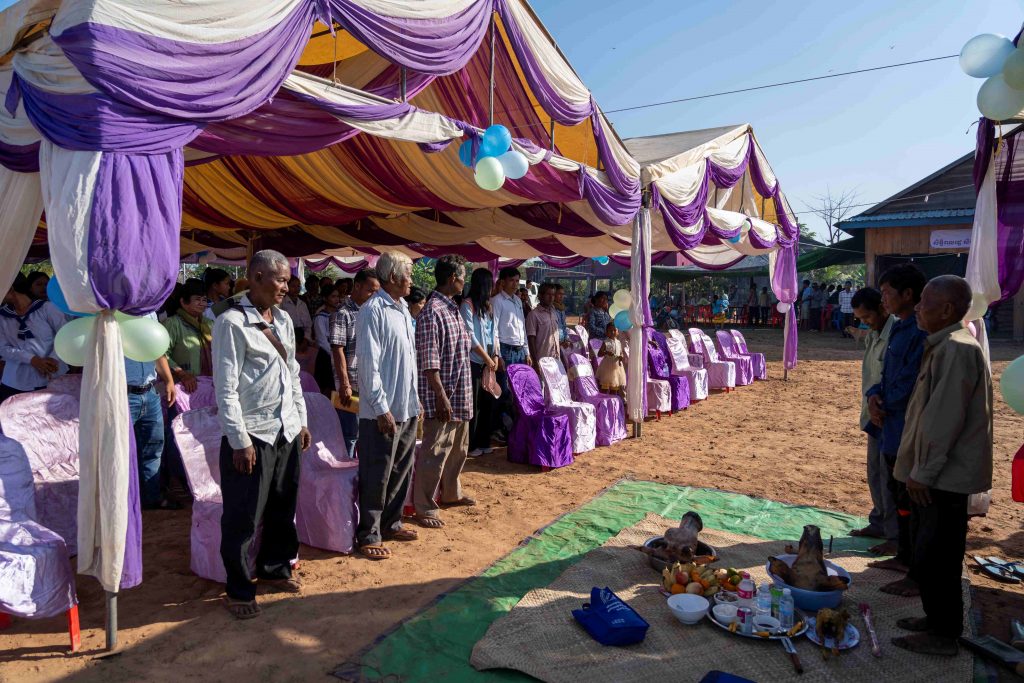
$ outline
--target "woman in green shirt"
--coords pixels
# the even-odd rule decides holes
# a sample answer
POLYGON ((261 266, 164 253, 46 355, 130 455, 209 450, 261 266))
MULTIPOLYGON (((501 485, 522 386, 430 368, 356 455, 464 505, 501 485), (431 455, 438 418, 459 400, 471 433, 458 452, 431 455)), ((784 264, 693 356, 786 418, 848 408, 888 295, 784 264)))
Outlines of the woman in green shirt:
POLYGON ((212 322, 203 316, 208 301, 202 281, 191 278, 177 288, 167 306, 168 317, 163 323, 170 336, 170 344, 167 354, 168 361, 176 382, 182 384, 186 391, 191 392, 196 389, 196 376, 212 376, 211 344, 212 340, 212 322))

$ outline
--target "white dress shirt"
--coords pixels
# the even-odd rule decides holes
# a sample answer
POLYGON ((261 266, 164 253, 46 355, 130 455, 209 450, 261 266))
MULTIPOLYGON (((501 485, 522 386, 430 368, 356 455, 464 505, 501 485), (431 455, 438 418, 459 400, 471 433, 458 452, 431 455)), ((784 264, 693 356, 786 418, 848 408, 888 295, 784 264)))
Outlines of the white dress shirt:
POLYGON ((214 361, 214 379, 220 423, 232 449, 242 449, 252 445, 250 436, 272 445, 281 430, 288 441, 293 440, 307 423, 305 404, 299 376, 300 369, 295 359, 295 338, 292 323, 288 315, 277 307, 272 308, 273 324, 268 324, 245 295, 239 303, 242 310, 231 308, 217 317, 213 332, 212 354, 214 361), (270 326, 287 352, 287 363, 261 329, 270 326))
POLYGON ((356 325, 356 355, 360 400, 358 418, 374 420, 389 411, 397 424, 419 415, 415 337, 407 304, 402 297, 396 302, 384 289, 380 289, 360 308, 356 325))
POLYGON ((3 385, 22 391, 29 391, 44 387, 48 384, 48 378, 33 367, 30 362, 34 357, 53 358, 58 361, 58 370, 53 377, 67 373, 67 365, 58 358, 54 350, 54 339, 59 329, 69 320, 56 306, 49 302, 33 302, 27 314, 20 319, 24 321, 24 329, 12 307, 5 305, 0 309, 0 356, 5 362, 2 378, 3 385))
POLYGON ((517 296, 509 295, 502 291, 490 299, 495 322, 496 334, 500 343, 521 347, 527 344, 525 325, 525 319, 522 302, 517 296))
POLYGON ((301 298, 297 298, 293 301, 290 296, 286 295, 280 307, 289 315, 294 326, 303 329, 306 340, 312 342, 313 322, 307 306, 301 298))
POLYGON ((324 309, 314 317, 314 331, 316 343, 319 348, 323 350, 329 355, 331 354, 331 347, 329 339, 329 326, 330 314, 324 309))

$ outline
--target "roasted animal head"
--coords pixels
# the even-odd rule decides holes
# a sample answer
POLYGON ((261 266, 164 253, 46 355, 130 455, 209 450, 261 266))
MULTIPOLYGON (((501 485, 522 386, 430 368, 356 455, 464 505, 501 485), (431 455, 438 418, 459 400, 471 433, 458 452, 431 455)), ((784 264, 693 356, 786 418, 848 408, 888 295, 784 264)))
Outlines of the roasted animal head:
POLYGON ((818 611, 816 617, 815 630, 824 650, 823 655, 827 655, 829 647, 833 655, 838 654, 838 647, 844 636, 849 618, 849 614, 845 608, 835 610, 826 608, 818 611))
POLYGON ((805 525, 799 544, 798 555, 803 556, 812 556, 818 558, 823 558, 824 548, 822 539, 819 527, 812 525, 805 525))
POLYGON ((695 554, 698 542, 698 534, 703 528, 702 520, 697 512, 689 511, 682 517, 679 527, 666 530, 664 538, 668 552, 673 556, 680 558, 684 561, 691 559, 695 554))
POLYGON ((848 586, 847 580, 837 576, 829 576, 824 559, 824 549, 820 529, 813 525, 806 525, 803 531, 797 552, 797 556, 791 565, 775 557, 769 557, 769 570, 789 585, 806 590, 819 591, 845 590, 848 586))

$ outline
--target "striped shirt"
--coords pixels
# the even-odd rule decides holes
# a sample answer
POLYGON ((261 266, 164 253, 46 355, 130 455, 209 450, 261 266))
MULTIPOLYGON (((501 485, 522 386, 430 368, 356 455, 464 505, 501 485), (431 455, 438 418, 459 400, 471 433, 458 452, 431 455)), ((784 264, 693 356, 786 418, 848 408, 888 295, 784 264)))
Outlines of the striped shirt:
POLYGON ((429 297, 417 320, 416 331, 416 349, 418 369, 418 393, 425 418, 435 418, 437 406, 436 393, 426 380, 426 371, 439 370, 441 383, 452 407, 452 421, 469 421, 473 415, 471 367, 470 362, 470 338, 457 307, 452 299, 435 290, 429 297))

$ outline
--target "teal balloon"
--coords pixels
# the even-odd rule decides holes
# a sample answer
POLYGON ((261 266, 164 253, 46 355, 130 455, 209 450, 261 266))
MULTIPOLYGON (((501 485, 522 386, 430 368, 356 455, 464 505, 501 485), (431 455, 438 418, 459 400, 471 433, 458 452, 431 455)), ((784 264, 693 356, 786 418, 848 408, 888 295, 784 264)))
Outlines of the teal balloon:
POLYGON ((497 158, 492 156, 479 159, 476 165, 475 172, 475 180, 478 186, 486 190, 494 191, 501 188, 505 180, 504 171, 500 162, 497 158))
POLYGON ((742 234, 738 234, 738 235, 728 238, 728 241, 733 244, 736 244, 740 242, 742 238, 742 234))
POLYGON ((121 331, 124 355, 131 360, 142 362, 149 362, 154 361, 164 355, 167 351, 171 340, 165 327, 158 322, 149 318, 130 318, 126 320, 119 321, 121 331))
POLYGON ((970 39, 961 50, 959 61, 961 68, 967 75, 977 78, 988 78, 1000 73, 1004 66, 1006 61, 1016 48, 1011 40, 1003 36, 995 34, 981 34, 970 39))
POLYGON ((486 157, 498 157, 508 151, 510 147, 512 139, 510 132, 504 125, 497 124, 489 127, 485 130, 480 147, 480 155, 486 157))
POLYGON ((598 256, 591 259, 601 265, 607 265, 610 260, 608 256, 598 256))
POLYGON ((1005 402, 1017 413, 1024 414, 1024 355, 1012 362, 1004 371, 1000 380, 1000 387, 1005 402))
POLYGON ((998 74, 986 80, 979 90, 977 97, 977 105, 980 112, 987 118, 994 121, 1003 121, 1014 117, 1024 109, 1024 90, 1016 90, 1007 84, 1002 74, 998 74))
POLYGON ((89 317, 95 315, 90 313, 83 313, 70 310, 66 298, 55 275, 48 281, 46 290, 47 294, 47 299, 56 306, 59 310, 67 315, 78 317, 89 317))
POLYGON ((523 154, 517 151, 511 150, 498 157, 504 171, 505 177, 514 180, 524 177, 529 172, 529 162, 523 154))
POLYGON ((472 151, 473 145, 473 139, 467 139, 462 142, 458 150, 459 158, 462 164, 469 168, 473 167, 472 151))
POLYGON ((627 331, 632 328, 633 325, 630 320, 628 311, 619 311, 614 318, 614 326, 621 331, 627 331))
POLYGON ((54 339, 54 349, 57 356, 67 364, 78 367, 83 367, 89 350, 89 344, 94 326, 96 322, 94 315, 75 319, 69 322, 59 329, 54 339))
POLYGON ((1024 90, 1024 49, 1018 49, 1014 50, 1007 59, 1004 65, 1002 72, 1004 79, 1009 87, 1019 90, 1024 90))

